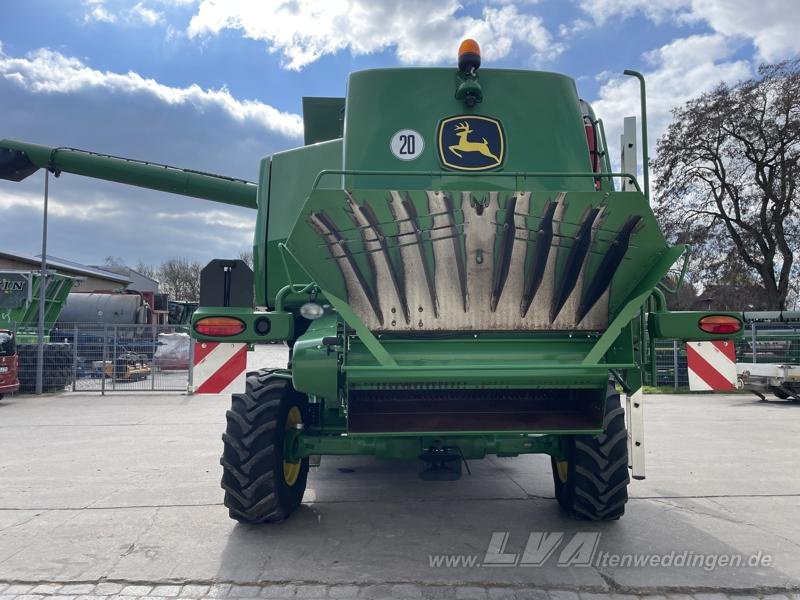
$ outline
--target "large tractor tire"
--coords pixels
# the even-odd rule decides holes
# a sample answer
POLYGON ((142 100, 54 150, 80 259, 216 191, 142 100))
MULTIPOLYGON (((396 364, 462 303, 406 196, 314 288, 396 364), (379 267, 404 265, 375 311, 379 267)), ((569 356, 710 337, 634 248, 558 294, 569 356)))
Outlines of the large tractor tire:
POLYGON ((569 514, 579 519, 595 521, 616 520, 623 515, 628 497, 627 486, 629 482, 627 440, 627 432, 619 394, 610 389, 607 398, 603 425, 604 433, 596 436, 578 435, 567 438, 564 443, 564 460, 551 459, 556 497, 561 507, 569 514))
POLYGON ((284 441, 287 431, 300 425, 307 419, 307 398, 293 389, 290 380, 274 375, 271 370, 262 370, 247 375, 245 394, 233 394, 231 409, 226 413, 227 427, 223 434, 224 450, 220 461, 223 468, 222 487, 225 491, 224 502, 231 518, 244 523, 266 523, 283 521, 300 505, 305 490, 309 466, 308 457, 297 463, 284 462, 284 441))

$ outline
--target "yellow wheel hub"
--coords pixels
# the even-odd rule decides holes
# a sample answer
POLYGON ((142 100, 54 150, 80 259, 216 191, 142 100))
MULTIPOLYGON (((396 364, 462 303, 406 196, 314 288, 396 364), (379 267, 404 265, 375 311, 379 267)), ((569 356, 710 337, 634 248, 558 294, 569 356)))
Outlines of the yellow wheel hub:
MULTIPOLYGON (((301 462, 293 463, 283 460, 283 469, 284 479, 287 485, 291 486, 295 484, 299 476, 301 468, 301 462)), ((295 406, 289 410, 285 423, 285 430, 295 429, 298 424, 302 423, 302 417, 299 409, 295 406)))
POLYGON ((556 462, 556 466, 559 479, 562 483, 566 483, 568 478, 569 461, 560 461, 556 462))

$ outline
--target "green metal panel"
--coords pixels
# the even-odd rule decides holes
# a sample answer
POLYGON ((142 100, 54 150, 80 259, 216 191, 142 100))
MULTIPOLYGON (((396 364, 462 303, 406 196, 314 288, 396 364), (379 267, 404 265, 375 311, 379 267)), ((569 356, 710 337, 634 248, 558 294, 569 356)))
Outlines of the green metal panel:
MULTIPOLYGON (((582 360, 597 340, 597 334, 567 335, 540 334, 536 337, 519 334, 511 335, 483 334, 469 336, 440 338, 427 336, 405 339, 385 338, 380 341, 396 362, 396 366, 376 365, 369 351, 357 340, 350 341, 343 370, 347 376, 347 384, 349 389, 384 389, 404 386, 410 383, 443 385, 454 388, 476 387, 522 389, 566 387, 575 388, 602 388, 606 382, 609 365, 582 365, 582 360)), ((615 366, 619 368, 634 368, 632 362, 615 366)))
POLYGON ((332 97, 303 97, 304 144, 309 145, 341 138, 343 134, 343 128, 345 99, 332 97))
POLYGON ((265 157, 260 161, 257 200, 258 208, 254 233, 253 252, 254 290, 255 306, 260 307, 267 307, 270 303, 267 298, 267 236, 269 196, 271 173, 271 157, 265 157))
POLYGON ((323 338, 337 336, 340 329, 340 321, 335 314, 329 314, 312 322, 304 334, 298 337, 293 346, 293 363, 292 376, 295 389, 311 394, 329 399, 335 402, 339 397, 338 386, 338 364, 339 356, 336 348, 323 344, 323 338))
MULTIPOLYGON (((255 262, 254 271, 266 271, 266 282, 265 303, 272 307, 277 292, 290 283, 308 283, 309 279, 304 272, 291 261, 281 256, 278 244, 284 242, 298 217, 311 188, 311 184, 320 170, 341 168, 342 140, 333 140, 326 142, 274 154, 269 163, 272 175, 267 170, 267 162, 262 160, 261 183, 266 179, 270 182, 268 199, 265 204, 263 197, 259 199, 262 213, 266 214, 263 225, 266 231, 265 262, 255 262), (285 262, 291 267, 287 277, 285 262)), ((256 247, 262 243, 263 237, 256 239, 256 247)), ((256 236, 263 235, 263 229, 257 229, 256 236)), ((261 261, 261 253, 257 253, 254 258, 261 261)))
MULTIPOLYGON (((483 101, 470 109, 454 97, 458 81, 453 68, 402 68, 368 70, 351 74, 349 78, 345 124, 344 169, 401 171, 440 170, 441 166, 437 151, 437 127, 441 119, 461 115, 482 115, 500 120, 505 131, 507 144, 502 171, 519 171, 586 172, 590 170, 588 150, 577 92, 572 78, 554 73, 483 68, 479 72, 478 79, 483 91, 483 101), (390 141, 396 132, 404 129, 414 130, 424 138, 424 149, 417 159, 400 161, 390 150, 390 141)), ((514 189, 513 179, 492 177, 489 171, 477 183, 473 178, 455 179, 448 183, 454 189, 514 189)), ((592 190, 590 179, 555 178, 537 180, 523 189, 592 190)), ((397 177, 355 177, 347 181, 347 187, 366 188, 397 188, 397 177)), ((432 178, 419 177, 403 183, 404 188, 433 188, 432 178)))
MULTIPOLYGON (((42 296, 40 288, 42 279, 38 272, 10 272, 6 274, 14 274, 24 279, 26 287, 31 286, 30 290, 21 300, 17 306, 0 307, 0 328, 8 328, 13 324, 22 329, 32 329, 38 327, 39 302, 42 296)), ((73 286, 76 282, 75 278, 55 273, 48 273, 44 297, 45 301, 45 329, 49 331, 57 320, 60 313, 73 286)), ((0 280, 4 273, 0 272, 0 280)))
POLYGON ((316 436, 300 432, 297 444, 287 444, 287 448, 293 447, 297 449, 297 455, 292 458, 300 458, 316 454, 338 455, 357 454, 373 455, 379 458, 405 459, 412 460, 417 458, 422 450, 435 444, 450 447, 458 447, 466 459, 480 459, 490 454, 505 456, 515 456, 520 454, 543 453, 559 455, 558 435, 492 434, 401 437, 393 436, 316 436))

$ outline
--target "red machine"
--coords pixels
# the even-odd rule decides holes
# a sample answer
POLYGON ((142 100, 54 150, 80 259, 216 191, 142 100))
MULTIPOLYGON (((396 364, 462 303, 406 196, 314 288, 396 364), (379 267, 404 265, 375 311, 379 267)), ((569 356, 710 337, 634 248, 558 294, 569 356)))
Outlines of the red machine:
POLYGON ((0 329, 0 399, 4 394, 16 392, 20 386, 18 378, 18 360, 14 335, 11 331, 0 329))

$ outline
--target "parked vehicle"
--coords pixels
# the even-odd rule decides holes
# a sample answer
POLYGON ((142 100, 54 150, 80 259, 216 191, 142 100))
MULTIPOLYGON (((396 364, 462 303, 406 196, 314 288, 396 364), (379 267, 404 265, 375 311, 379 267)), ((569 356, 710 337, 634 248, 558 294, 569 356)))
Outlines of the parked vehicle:
POLYGON ((14 333, 9 330, 0 329, 0 400, 5 395, 18 391, 20 384, 18 378, 18 359, 14 333))

